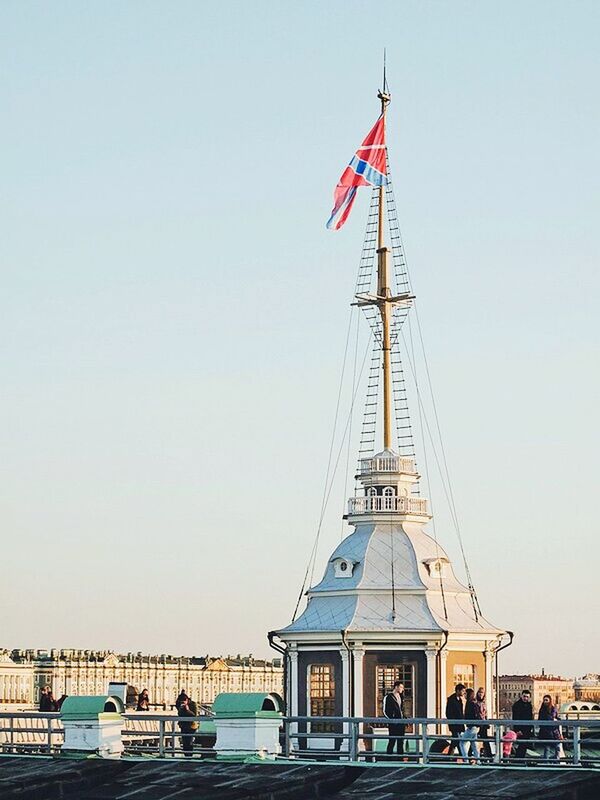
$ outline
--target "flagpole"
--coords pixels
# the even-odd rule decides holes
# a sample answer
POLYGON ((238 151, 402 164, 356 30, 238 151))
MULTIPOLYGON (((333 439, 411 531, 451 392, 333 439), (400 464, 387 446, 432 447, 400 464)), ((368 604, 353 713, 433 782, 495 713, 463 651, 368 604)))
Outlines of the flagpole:
MULTIPOLYGON (((384 449, 391 449, 392 439, 392 418, 391 407, 392 403, 391 360, 391 337, 390 332, 393 307, 390 298, 392 293, 389 285, 388 250, 384 244, 384 196, 385 188, 382 184, 379 188, 378 223, 378 286, 377 293, 382 324, 383 374, 383 393, 384 449)), ((392 99, 386 90, 385 65, 384 61, 384 71, 383 88, 378 94, 381 104, 381 113, 384 118, 384 126, 387 106, 392 99)))

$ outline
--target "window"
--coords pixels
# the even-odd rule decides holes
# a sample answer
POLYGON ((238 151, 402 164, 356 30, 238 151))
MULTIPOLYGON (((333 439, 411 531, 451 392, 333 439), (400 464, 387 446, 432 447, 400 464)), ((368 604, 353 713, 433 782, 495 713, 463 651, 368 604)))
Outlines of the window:
MULTIPOLYGON (((310 716, 335 716, 335 681, 333 664, 314 664, 310 666, 309 679, 310 684, 309 688, 310 716)), ((311 732, 330 732, 334 730, 334 725, 322 722, 311 723, 311 732)))
POLYGON ((412 717, 414 710, 413 700, 414 696, 414 664, 381 664, 376 667, 376 676, 377 692, 376 711, 375 716, 383 716, 383 702, 385 695, 392 691, 393 687, 395 681, 400 680, 404 685, 404 709, 406 717, 412 717))
POLYGON ((461 683, 468 688, 475 688, 475 682, 476 674, 474 665, 456 664, 453 669, 454 685, 461 683))
POLYGON ((385 487, 383 490, 383 506, 384 510, 392 510, 394 507, 394 499, 395 492, 393 487, 385 487))

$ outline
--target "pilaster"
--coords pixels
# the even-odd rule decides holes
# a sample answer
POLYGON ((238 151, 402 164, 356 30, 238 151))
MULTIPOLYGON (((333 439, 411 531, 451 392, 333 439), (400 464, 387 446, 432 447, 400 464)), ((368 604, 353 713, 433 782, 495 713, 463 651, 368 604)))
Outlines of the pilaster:
POLYGON ((434 647, 427 647, 425 650, 427 673, 426 684, 426 716, 429 718, 436 718, 437 680, 437 649, 434 647))

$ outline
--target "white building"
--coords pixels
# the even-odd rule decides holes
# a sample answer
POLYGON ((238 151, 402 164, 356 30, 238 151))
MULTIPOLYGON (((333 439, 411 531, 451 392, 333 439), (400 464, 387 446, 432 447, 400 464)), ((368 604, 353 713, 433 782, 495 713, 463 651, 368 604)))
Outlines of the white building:
POLYGON ((96 695, 106 693, 109 682, 125 682, 131 687, 130 695, 148 688, 151 705, 168 709, 173 705, 178 694, 183 688, 194 700, 209 705, 220 692, 234 692, 251 691, 282 694, 283 672, 280 661, 255 660, 251 657, 176 657, 168 655, 155 656, 129 653, 122 655, 107 651, 53 649, 49 651, 41 650, 26 650, 0 651, 0 704, 29 706, 38 704, 41 686, 50 685, 55 698, 65 695, 96 695))

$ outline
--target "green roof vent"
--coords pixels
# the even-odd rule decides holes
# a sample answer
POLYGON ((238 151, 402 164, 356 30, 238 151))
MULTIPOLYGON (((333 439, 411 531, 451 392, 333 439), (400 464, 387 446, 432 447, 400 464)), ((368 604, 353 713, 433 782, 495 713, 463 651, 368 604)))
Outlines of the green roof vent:
POLYGON ((212 706, 212 710, 216 718, 268 718, 281 717, 283 713, 283 702, 281 697, 274 693, 221 693, 216 697, 212 706))
POLYGON ((111 720, 118 719, 124 712, 124 706, 122 701, 119 697, 105 695, 107 696, 71 696, 66 698, 61 707, 61 717, 65 720, 91 720, 95 719, 104 720, 111 720))

